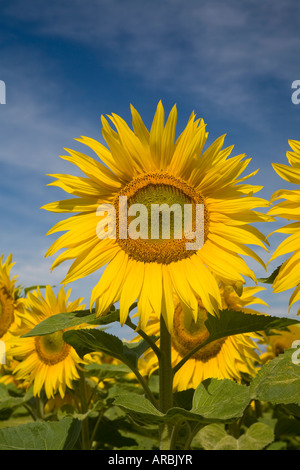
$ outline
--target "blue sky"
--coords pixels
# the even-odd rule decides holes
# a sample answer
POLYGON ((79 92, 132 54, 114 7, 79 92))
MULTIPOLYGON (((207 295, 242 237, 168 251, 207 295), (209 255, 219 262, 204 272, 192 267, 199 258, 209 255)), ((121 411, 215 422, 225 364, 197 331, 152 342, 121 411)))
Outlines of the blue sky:
MULTIPOLYGON (((277 189, 290 186, 274 173, 271 162, 286 163, 285 155, 288 148, 288 139, 300 140, 300 106, 292 103, 292 82, 300 78, 299 52, 300 48, 300 3, 296 0, 286 0, 282 2, 266 1, 164 0, 66 0, 47 2, 35 0, 2 0, 0 20, 0 79, 6 83, 6 104, 0 105, 0 247, 5 256, 12 252, 16 263, 14 274, 19 274, 19 282, 26 286, 47 283, 57 286, 68 270, 67 263, 50 274, 51 259, 45 259, 44 255, 54 238, 44 236, 60 216, 39 209, 43 204, 66 197, 62 191, 45 185, 50 182, 47 173, 75 173, 75 167, 59 159, 66 147, 86 151, 73 139, 82 135, 102 140, 99 116, 115 112, 130 122, 130 102, 138 109, 149 126, 160 98, 168 112, 175 102, 178 108, 178 131, 182 130, 192 110, 206 121, 210 144, 217 136, 227 133, 226 145, 235 144, 234 154, 244 153, 253 158, 249 169, 261 168, 253 183, 266 186, 260 195, 267 198, 277 189)), ((277 315, 286 315, 289 293, 271 295, 268 289, 264 296, 271 306, 268 312, 277 315)), ((87 304, 93 285, 100 276, 96 274, 71 284, 73 297, 85 296, 87 304)), ((281 238, 275 234, 271 239, 270 253, 274 250, 281 238)), ((260 227, 266 235, 277 227, 278 223, 260 227)), ((258 276, 265 275, 259 266, 251 264, 258 276)), ((269 266, 269 274, 280 263, 276 261, 269 266)), ((260 253, 266 261, 269 254, 260 253)))

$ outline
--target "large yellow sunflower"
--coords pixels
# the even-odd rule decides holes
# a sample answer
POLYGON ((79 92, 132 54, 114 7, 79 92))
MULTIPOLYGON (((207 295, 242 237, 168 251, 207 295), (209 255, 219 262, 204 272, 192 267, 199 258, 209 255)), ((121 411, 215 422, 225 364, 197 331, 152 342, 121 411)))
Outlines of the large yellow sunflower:
POLYGON ((241 256, 249 256, 265 266, 255 252, 246 245, 250 244, 265 248, 266 238, 251 224, 272 219, 252 209, 270 205, 266 200, 252 196, 263 187, 245 184, 245 180, 256 173, 241 177, 251 159, 244 159, 244 154, 229 158, 233 146, 222 148, 225 136, 220 137, 204 151, 207 135, 204 122, 192 113, 183 132, 176 138, 177 109, 174 105, 165 123, 164 107, 159 103, 149 132, 137 111, 131 106, 133 131, 120 116, 113 114, 109 117, 116 130, 111 128, 107 120, 102 116, 103 135, 108 147, 86 136, 76 140, 92 148, 101 160, 96 160, 84 154, 68 149, 69 155, 62 158, 77 165, 86 176, 77 177, 64 174, 50 175, 57 179, 50 184, 59 187, 71 194, 72 198, 49 204, 43 207, 50 211, 62 213, 74 213, 73 217, 57 223, 47 234, 67 231, 56 240, 45 255, 52 255, 61 249, 66 249, 57 258, 52 268, 67 260, 75 259, 62 283, 67 283, 90 274, 107 265, 91 296, 91 307, 96 303, 97 315, 105 314, 110 305, 120 300, 121 324, 125 323, 130 305, 137 300, 140 314, 139 327, 144 328, 153 310, 158 317, 162 314, 168 329, 172 330, 174 313, 173 294, 178 296, 183 308, 190 310, 197 318, 198 306, 197 297, 201 297, 205 308, 212 313, 219 309, 221 301, 218 285, 213 274, 230 283, 245 282, 244 276, 256 280, 255 275, 241 256), (195 208, 202 205, 204 222, 203 232, 204 244, 198 249, 186 249, 187 236, 177 237, 174 224, 171 228, 169 238, 146 239, 146 237, 134 238, 127 235, 128 226, 120 210, 120 197, 127 197, 128 207, 141 203, 147 208, 154 204, 179 205, 183 212, 185 204, 195 208), (115 216, 116 224, 115 238, 103 237, 106 229, 99 230, 99 220, 112 221, 115 216), (109 216, 97 212, 99 205, 108 204, 115 209, 109 216))
MULTIPOLYGON (((67 387, 73 389, 72 381, 79 378, 78 370, 78 365, 82 362, 74 349, 63 340, 63 330, 54 333, 41 336, 12 338, 9 354, 19 362, 13 371, 16 379, 22 382, 25 386, 29 387, 33 384, 33 392, 35 396, 40 396, 41 390, 44 388, 47 398, 51 398, 58 392, 63 399, 67 387)), ((51 316, 59 313, 70 312, 83 309, 85 306, 81 304, 82 298, 68 303, 68 298, 70 294, 70 289, 66 294, 62 287, 56 297, 51 287, 47 286, 44 298, 39 288, 28 295, 26 309, 22 318, 22 335, 30 331, 38 324, 42 321, 51 316)))
MULTIPOLYGON (((256 371, 255 364, 260 362, 255 339, 260 339, 259 335, 247 333, 231 336, 214 341, 205 346, 197 352, 188 360, 175 375, 173 383, 174 390, 182 391, 191 388, 195 388, 204 380, 212 377, 220 379, 231 379, 240 382, 242 374, 254 375, 256 371)), ((183 312, 180 303, 176 301, 173 330, 171 335, 172 347, 171 353, 172 367, 176 366, 191 350, 206 340, 209 334, 205 324, 207 317, 207 312, 199 298, 198 318, 196 322, 183 312)), ((253 303, 266 305, 264 301, 254 296, 262 289, 258 287, 245 287, 240 298, 231 286, 221 285, 220 290, 223 310, 229 308, 251 314, 259 312, 245 307, 253 303)), ((146 376, 150 376, 159 366, 157 356, 150 348, 140 360, 139 365, 141 373, 146 376)), ((145 331, 149 335, 159 335, 160 327, 157 317, 153 314, 145 331)))
POLYGON ((12 332, 18 328, 20 322, 19 319, 19 314, 23 312, 24 302, 25 302, 23 298, 18 298, 18 289, 15 284, 18 276, 10 277, 10 272, 14 264, 12 261, 12 256, 11 253, 3 263, 3 254, 0 258, 0 340, 6 343, 12 332))
MULTIPOLYGON (((271 216, 275 216, 295 221, 271 233, 280 233, 291 235, 281 242, 273 254, 269 262, 281 256, 293 252, 281 266, 278 274, 273 283, 273 292, 278 293, 296 287, 290 298, 289 305, 289 310, 294 303, 300 299, 300 281, 299 270, 300 248, 300 188, 289 190, 288 189, 278 190, 271 196, 271 202, 284 199, 270 208, 269 213, 271 216)), ((289 144, 292 150, 287 152, 286 155, 290 166, 281 164, 273 164, 273 168, 279 176, 290 183, 300 185, 300 141, 289 140, 289 144)))

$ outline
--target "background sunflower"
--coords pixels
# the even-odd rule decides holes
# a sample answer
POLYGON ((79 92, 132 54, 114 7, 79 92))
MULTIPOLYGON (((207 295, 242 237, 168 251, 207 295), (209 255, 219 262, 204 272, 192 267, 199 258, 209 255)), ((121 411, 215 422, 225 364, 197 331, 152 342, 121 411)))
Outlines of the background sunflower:
POLYGON ((23 311, 25 300, 18 297, 19 293, 19 288, 16 287, 16 282, 17 276, 11 277, 10 271, 14 265, 12 261, 12 253, 7 258, 5 262, 3 262, 3 254, 0 258, 0 340, 6 342, 14 331, 20 326, 20 315, 23 311))
MULTIPOLYGON (((18 361, 18 363, 13 371, 16 380, 22 382, 27 388, 33 385, 33 392, 35 396, 40 396, 42 389, 45 390, 47 398, 52 398, 58 392, 63 399, 67 388, 73 389, 73 381, 79 379, 78 366, 82 361, 79 357, 74 349, 63 340, 63 330, 52 333, 41 336, 23 337, 19 336, 11 339, 10 357, 18 361)), ((71 302, 67 301, 71 291, 66 293, 62 287, 56 296, 51 287, 47 285, 44 297, 39 289, 33 292, 28 294, 28 298, 25 311, 22 317, 22 329, 19 334, 23 335, 32 330, 37 324, 55 314, 84 309, 81 298, 71 302)))
MULTIPOLYGON (((179 391, 197 387, 203 380, 213 377, 219 379, 230 379, 240 382, 243 374, 255 375, 256 367, 260 362, 257 347, 257 340, 261 337, 255 334, 239 334, 220 339, 209 344, 201 349, 181 367, 174 377, 173 385, 174 389, 179 391)), ((207 313, 200 299, 199 302, 197 323, 182 310, 180 303, 176 303, 172 336, 172 367, 176 366, 182 358, 198 345, 205 341, 209 335, 205 322, 207 318, 207 313)), ((264 304, 266 303, 254 295, 262 289, 258 287, 245 287, 240 298, 232 287, 223 285, 220 289, 220 293, 222 300, 222 308, 242 311, 249 314, 255 314, 259 312, 246 307, 253 303, 264 304)), ((157 357, 152 350, 148 350, 140 361, 140 367, 143 374, 150 376, 159 368, 157 357)), ((145 332, 149 335, 159 335, 159 321, 153 314, 145 332)))

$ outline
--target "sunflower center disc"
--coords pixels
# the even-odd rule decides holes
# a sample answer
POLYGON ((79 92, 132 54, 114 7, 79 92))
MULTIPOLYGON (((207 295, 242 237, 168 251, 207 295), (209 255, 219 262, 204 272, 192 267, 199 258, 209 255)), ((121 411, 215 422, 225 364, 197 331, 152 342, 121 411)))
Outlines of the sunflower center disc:
MULTIPOLYGON (((176 306, 174 318, 174 326, 172 336, 172 345, 181 356, 183 357, 196 347, 204 342, 208 338, 209 334, 204 322, 207 320, 207 311, 199 306, 198 313, 198 318, 197 322, 190 318, 186 317, 180 305, 176 306)), ((222 338, 222 339, 214 341, 205 346, 196 352, 193 356, 193 358, 200 360, 204 362, 214 357, 219 353, 226 338, 222 338)))
POLYGON ((208 216, 203 196, 184 181, 180 179, 161 171, 140 175, 130 182, 118 195, 113 202, 116 210, 117 241, 124 251, 132 258, 137 261, 167 264, 192 256, 197 250, 187 249, 187 245, 196 239, 186 237, 184 219, 185 212, 187 205, 191 210, 191 229, 195 234, 196 226, 196 205, 204 205, 204 223, 201 229, 204 233, 204 242, 206 239, 208 227, 208 216), (128 213, 126 220, 127 227, 123 227, 124 222, 120 215, 119 204, 119 196, 126 196, 128 213), (133 222, 135 225, 139 236, 135 238, 131 237, 128 229, 133 222), (138 216, 130 214, 130 208, 134 205, 141 205, 143 210, 137 212, 138 216), (119 234, 124 232, 124 228, 127 235, 125 239, 119 234), (154 220, 154 211, 159 214, 154 220), (179 212, 172 210, 176 207, 179 212))
POLYGON ((7 294, 5 289, 4 288, 0 288, 0 339, 6 333, 13 322, 14 320, 14 306, 13 299, 7 294))
POLYGON ((65 359, 68 355, 70 347, 68 344, 63 341, 63 331, 58 331, 48 335, 40 336, 35 338, 35 344, 37 353, 41 360, 45 363, 49 365, 53 365, 65 359))

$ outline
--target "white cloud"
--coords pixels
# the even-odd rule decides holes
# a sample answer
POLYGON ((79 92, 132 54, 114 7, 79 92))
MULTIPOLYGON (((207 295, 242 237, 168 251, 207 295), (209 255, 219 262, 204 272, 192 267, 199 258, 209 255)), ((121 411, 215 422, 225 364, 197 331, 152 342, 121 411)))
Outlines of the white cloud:
MULTIPOLYGON (((174 0, 159 2, 148 1, 90 0, 85 2, 75 1, 51 2, 51 8, 43 9, 37 0, 30 0, 31 9, 21 1, 6 5, 4 13, 16 20, 30 24, 33 33, 67 40, 80 45, 84 44, 94 51, 96 61, 104 61, 112 67, 142 79, 147 85, 191 95, 202 104, 212 103, 220 108, 226 107, 228 113, 234 113, 244 120, 252 121, 252 125, 258 127, 263 124, 262 96, 258 89, 262 81, 269 81, 272 89, 272 80, 277 80, 286 87, 295 79, 298 69, 296 59, 299 48, 298 24, 295 20, 299 11, 299 4, 293 0, 277 3, 271 0, 246 2, 204 1, 189 0, 185 2, 174 0)), ((264 107, 267 112, 268 104, 264 102, 264 107)))

